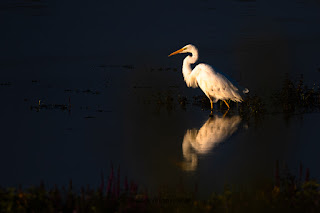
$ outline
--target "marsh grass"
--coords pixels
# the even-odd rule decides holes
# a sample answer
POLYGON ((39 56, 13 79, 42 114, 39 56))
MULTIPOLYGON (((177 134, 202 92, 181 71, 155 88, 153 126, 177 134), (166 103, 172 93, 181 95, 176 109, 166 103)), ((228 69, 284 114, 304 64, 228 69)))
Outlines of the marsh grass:
POLYGON ((17 188, 0 188, 0 212, 71 212, 75 213, 90 212, 318 212, 320 209, 320 196, 319 183, 314 180, 310 179, 310 170, 303 171, 302 164, 297 177, 290 173, 287 167, 280 167, 278 162, 276 162, 274 180, 259 189, 250 192, 242 188, 232 187, 225 185, 223 192, 219 193, 212 192, 211 196, 205 199, 197 199, 198 190, 196 185, 193 191, 188 191, 181 184, 176 186, 176 190, 169 190, 165 187, 160 188, 157 195, 150 197, 146 191, 139 190, 138 184, 131 181, 129 184, 127 176, 124 179, 120 177, 120 167, 115 172, 112 165, 110 174, 106 180, 101 173, 101 185, 96 189, 90 189, 89 185, 86 188, 82 187, 80 192, 76 193, 71 180, 67 188, 63 187, 59 189, 56 185, 51 189, 47 189, 43 183, 37 186, 24 189, 20 186, 17 188))
POLYGON ((287 74, 283 83, 282 89, 280 91, 276 92, 272 95, 272 102, 274 106, 279 108, 285 113, 291 113, 312 112, 320 110, 320 90, 319 86, 315 82, 310 89, 304 82, 304 78, 301 74, 299 79, 295 81, 290 79, 289 75, 287 74))
MULTIPOLYGON (((303 113, 318 112, 320 109, 320 88, 317 83, 313 83, 312 87, 309 87, 304 81, 303 74, 296 80, 292 80, 288 74, 286 74, 281 89, 273 92, 272 91, 270 96, 262 97, 258 94, 255 94, 254 91, 250 91, 250 93, 243 96, 243 102, 239 103, 231 101, 227 101, 230 106, 230 112, 237 113, 245 118, 260 118, 267 114, 280 113, 284 113, 288 116, 299 113, 303 113)), ((157 94, 156 102, 160 108, 164 107, 171 111, 177 109, 175 105, 179 105, 182 110, 187 110, 189 105, 197 106, 206 111, 210 111, 210 101, 204 94, 200 95, 195 95, 191 97, 184 96, 180 94, 175 94, 171 91, 166 93, 157 94)), ((227 110, 227 106, 222 101, 218 101, 215 105, 215 110, 223 112, 227 110)))

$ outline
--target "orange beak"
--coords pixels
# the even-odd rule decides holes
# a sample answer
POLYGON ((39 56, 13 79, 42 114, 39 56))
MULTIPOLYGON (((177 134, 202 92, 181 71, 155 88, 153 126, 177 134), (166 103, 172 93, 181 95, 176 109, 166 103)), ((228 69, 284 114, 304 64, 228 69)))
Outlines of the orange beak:
POLYGON ((167 56, 169 57, 173 55, 175 55, 182 52, 182 51, 186 49, 184 48, 182 48, 174 52, 167 56))

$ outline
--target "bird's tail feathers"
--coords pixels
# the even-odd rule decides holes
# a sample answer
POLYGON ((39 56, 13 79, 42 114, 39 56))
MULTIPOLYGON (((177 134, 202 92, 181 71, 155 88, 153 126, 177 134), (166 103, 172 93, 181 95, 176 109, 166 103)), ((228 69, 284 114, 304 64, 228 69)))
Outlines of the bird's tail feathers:
POLYGON ((249 89, 245 88, 242 92, 245 94, 249 93, 249 89))

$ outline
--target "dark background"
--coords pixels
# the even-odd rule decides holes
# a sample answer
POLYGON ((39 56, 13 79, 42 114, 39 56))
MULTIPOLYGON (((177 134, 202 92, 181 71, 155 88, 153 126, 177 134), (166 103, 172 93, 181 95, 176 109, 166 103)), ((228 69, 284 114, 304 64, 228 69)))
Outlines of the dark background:
MULTIPOLYGON (((40 0, 36 1, 28 0, 23 1, 5 0, 0 3, 1 27, 1 49, 0 62, 2 67, 20 64, 38 64, 45 61, 53 64, 57 61, 79 61, 89 59, 99 59, 102 63, 113 64, 131 64, 137 66, 181 66, 181 59, 170 59, 166 57, 169 53, 189 43, 195 44, 200 50, 200 60, 208 63, 227 74, 232 75, 238 80, 241 72, 241 81, 249 87, 266 87, 278 79, 280 74, 287 72, 305 73, 307 78, 312 78, 319 68, 318 53, 320 48, 319 39, 320 2, 315 0, 277 1, 177 1, 93 1, 50 1, 40 0)), ((28 72, 22 72, 11 74, 22 77, 28 76, 28 72)), ((11 75, 3 70, 2 78, 11 75)), ((44 69, 44 73, 54 79, 55 75, 51 76, 44 69)))
MULTIPOLYGON (((71 177, 77 185, 94 184, 98 182, 101 169, 109 171, 111 161, 121 166, 123 172, 141 182, 152 185, 160 180, 175 182, 181 172, 171 163, 182 159, 181 144, 185 131, 192 128, 200 128, 207 119, 207 113, 195 107, 186 112, 175 112, 170 114, 170 110, 156 110, 140 103, 151 102, 164 95, 168 87, 178 88, 178 92, 191 98, 193 93, 201 94, 200 89, 194 90, 186 87, 181 74, 182 56, 166 57, 172 52, 191 42, 198 47, 201 61, 209 64, 237 81, 241 85, 250 89, 250 93, 266 97, 282 87, 285 72, 295 80, 303 73, 306 85, 319 84, 320 18, 320 0, 252 1, 117 1, 86 1, 2 0, 0 4, 0 78, 1 150, 0 163, 2 171, 0 185, 13 186, 22 183, 27 185, 36 184, 42 179, 50 183, 66 184, 71 177), (72 108, 71 113, 57 109, 36 111, 38 100, 45 104, 67 104, 70 97, 72 108), (139 87, 152 89, 134 89, 139 87), (91 93, 82 91, 90 89, 91 93)), ((226 145, 215 151, 215 155, 205 159, 195 176, 203 184, 209 183, 213 175, 217 181, 211 184, 223 185, 219 181, 241 178, 251 183, 246 173, 259 176, 261 171, 271 173, 276 159, 287 159, 297 166, 301 160, 316 170, 317 166, 311 158, 317 155, 314 143, 318 117, 308 116, 304 124, 300 118, 295 118, 291 127, 280 117, 266 119, 264 124, 235 136, 226 145)))

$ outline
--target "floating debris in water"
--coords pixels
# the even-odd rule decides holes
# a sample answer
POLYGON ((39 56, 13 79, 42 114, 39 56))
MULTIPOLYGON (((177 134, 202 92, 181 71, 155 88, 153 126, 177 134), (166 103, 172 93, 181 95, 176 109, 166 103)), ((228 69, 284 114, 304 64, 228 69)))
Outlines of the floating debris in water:
POLYGON ((101 92, 96 90, 97 91, 94 91, 90 89, 82 90, 82 91, 79 89, 71 90, 73 89, 64 89, 65 94, 66 93, 70 93, 74 92, 79 93, 81 92, 86 94, 90 94, 97 95, 101 94, 101 92))
POLYGON ((0 82, 0 86, 11 86, 12 84, 12 82, 2 82, 1 84, 0 82))
POLYGON ((152 88, 152 86, 133 86, 134 89, 148 89, 152 88))
POLYGON ((107 68, 105 67, 112 68, 121 68, 130 69, 130 70, 134 69, 134 66, 132 65, 113 65, 99 64, 101 65, 97 65, 97 67, 102 68, 107 68))
POLYGON ((88 119, 97 118, 95 116, 87 116, 83 118, 88 119))
POLYGON ((132 70, 133 68, 134 70, 134 66, 132 65, 124 65, 121 67, 132 70))
POLYGON ((95 111, 99 112, 111 112, 113 111, 109 110, 108 110, 99 109, 95 111))
MULTIPOLYGON (((69 97, 69 103, 68 105, 64 104, 43 104, 41 100, 38 100, 38 104, 35 106, 31 105, 30 108, 30 110, 34 110, 38 112, 41 110, 46 109, 44 110, 49 110, 58 109, 64 111, 68 110, 69 112, 71 109, 71 101, 69 97)), ((28 101, 28 99, 24 99, 24 101, 28 101)))
POLYGON ((150 70, 151 72, 156 71, 162 72, 163 71, 167 71, 165 72, 172 70, 173 71, 177 71, 177 68, 165 67, 161 67, 157 68, 150 68, 150 70))
POLYGON ((63 104, 48 104, 50 105, 44 104, 40 104, 37 106, 30 106, 30 110, 34 110, 33 109, 37 111, 40 111, 42 109, 59 109, 63 111, 65 110, 69 110, 69 107, 67 105, 63 104))
POLYGON ((86 90, 84 90, 81 92, 88 94, 93 94, 97 95, 101 93, 98 91, 93 91, 89 89, 86 90))

